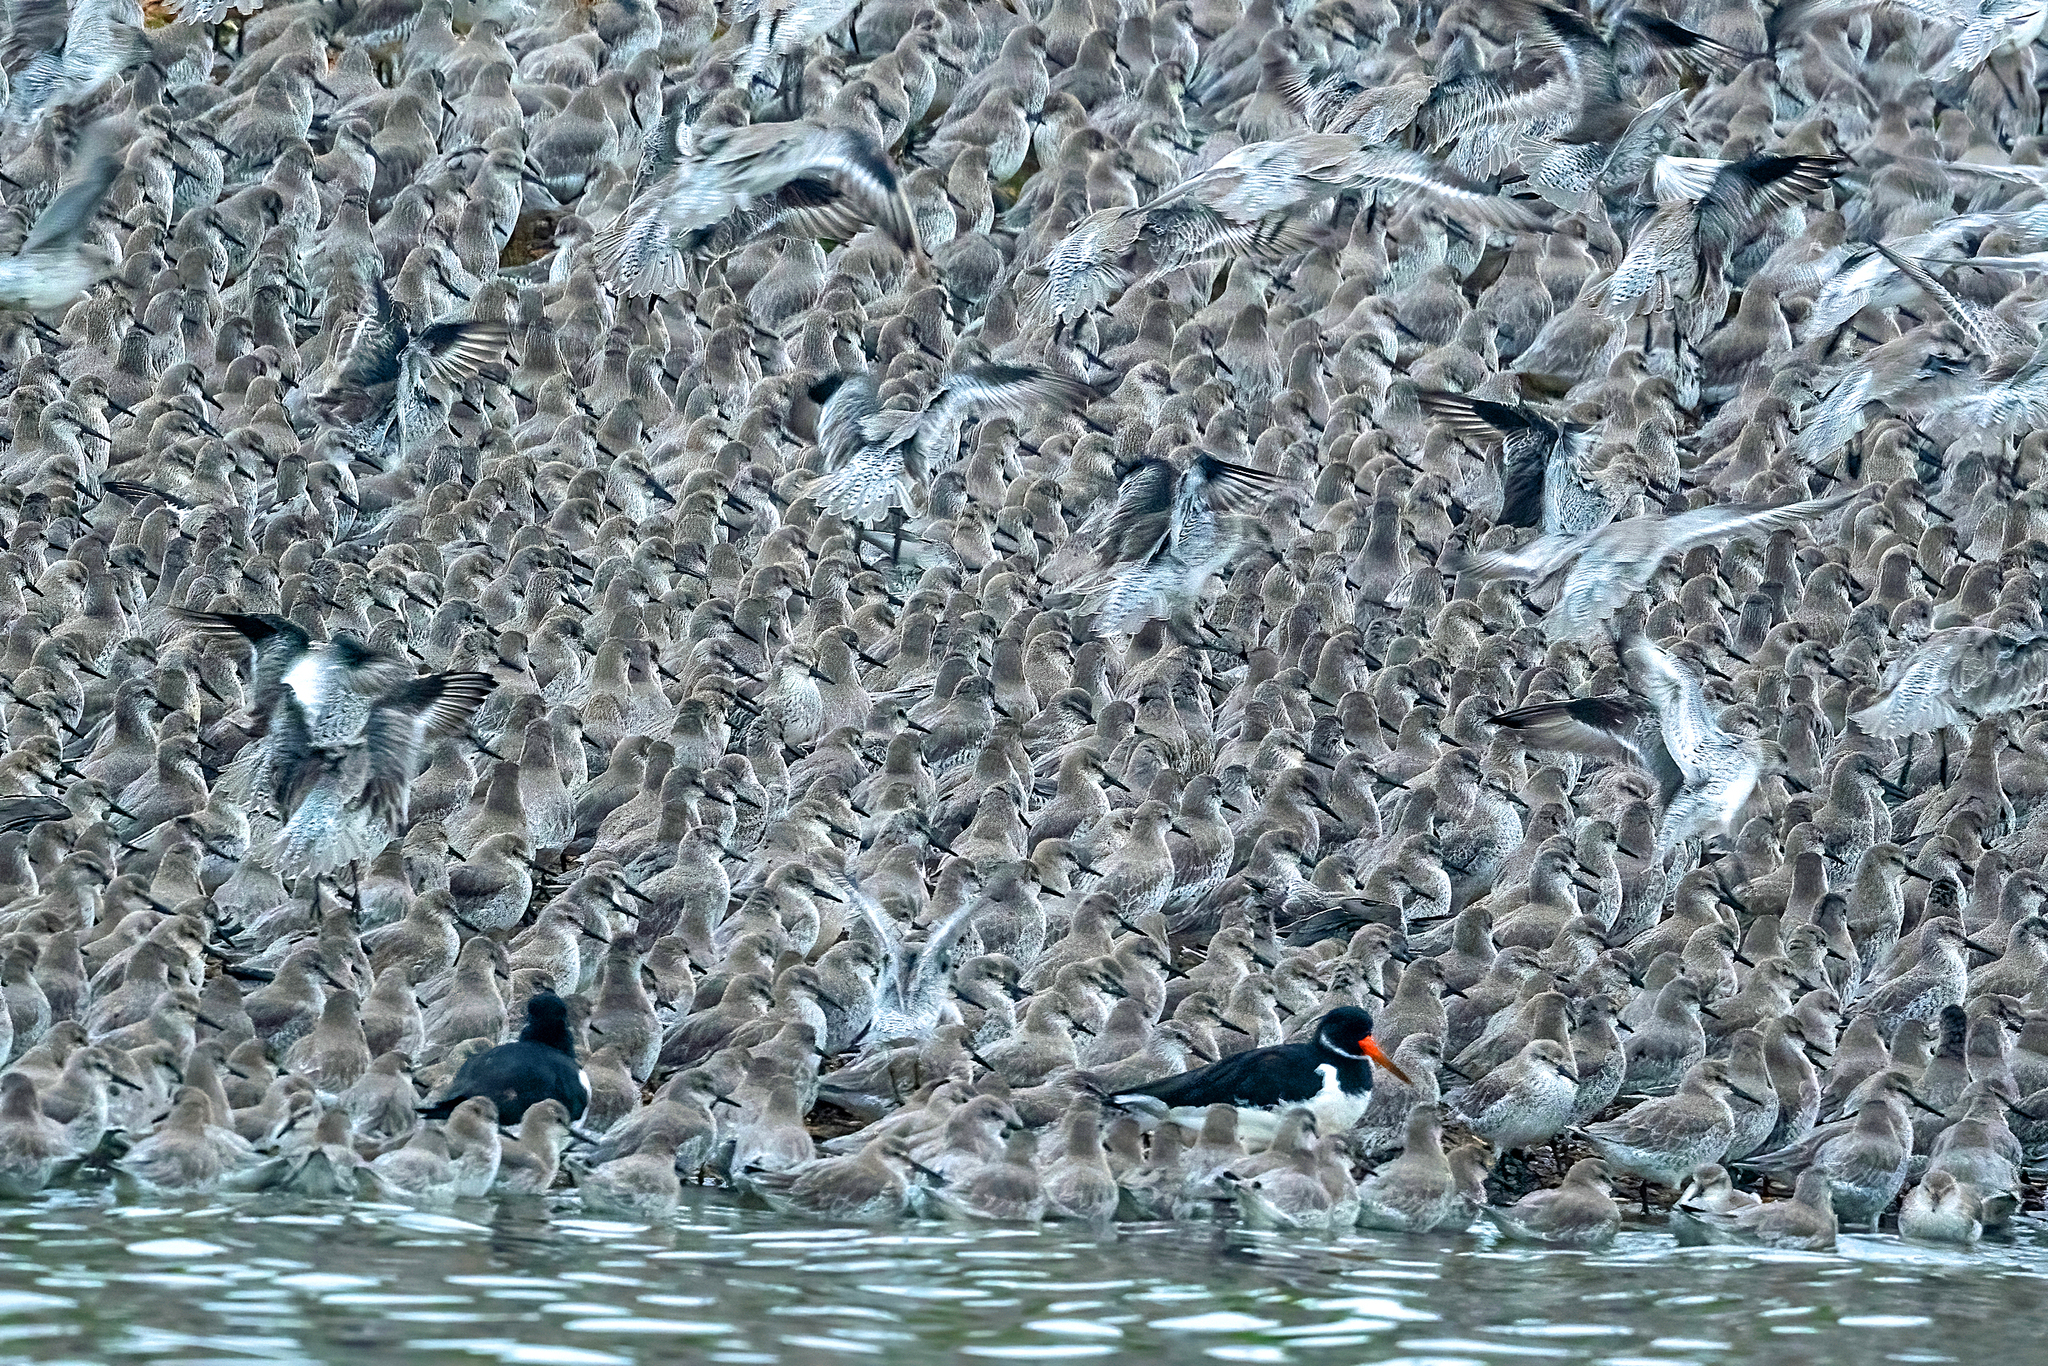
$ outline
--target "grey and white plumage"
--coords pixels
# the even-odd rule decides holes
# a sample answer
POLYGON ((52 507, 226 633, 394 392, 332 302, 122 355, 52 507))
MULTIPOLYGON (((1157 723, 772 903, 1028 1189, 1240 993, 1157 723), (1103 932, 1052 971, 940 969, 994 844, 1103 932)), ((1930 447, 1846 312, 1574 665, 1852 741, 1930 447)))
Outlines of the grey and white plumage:
POLYGON ((1891 6, 1916 18, 1953 31, 1955 37, 1944 59, 1930 74, 1939 81, 1966 76, 2003 50, 2023 50, 2040 37, 2048 20, 2048 9, 2030 0, 1794 0, 1772 13, 1771 32, 1780 36, 1799 32, 1802 26, 1823 18, 1853 14, 1866 9, 1891 6))
POLYGON ((2034 705, 2048 694, 2048 639, 2024 638, 1978 626, 1959 626, 1935 632, 1885 668, 1883 695, 1853 716, 1864 733, 1885 738, 1899 738, 1955 726, 1971 726, 1981 719, 2034 705))
MULTIPOLYGON (((117 264, 89 240, 93 222, 122 168, 106 134, 89 134, 81 147, 71 182, 55 195, 36 218, 15 255, 0 259, 0 307, 35 311, 68 306, 102 279, 117 264)), ((22 90, 17 76, 16 94, 22 90)))
POLYGON ((1584 641, 1595 638, 1597 627, 1645 586, 1666 558, 1716 541, 1788 528, 1838 509, 1857 495, 1851 493, 1772 506, 1734 504, 1712 505, 1672 516, 1641 515, 1586 532, 1543 535, 1513 550, 1477 552, 1461 562, 1472 571, 1489 576, 1544 580, 1563 573, 1556 604, 1545 617, 1545 629, 1554 639, 1584 641))
POLYGON ((1837 158, 1761 154, 1734 162, 1703 158, 1660 158, 1652 169, 1651 180, 1658 208, 1631 238, 1627 253, 1608 275, 1589 283, 1583 297, 1612 318, 1625 319, 1696 304, 1704 294, 1708 304, 1685 322, 1690 331, 1713 325, 1721 314, 1710 305, 1722 283, 1722 267, 1746 233, 1775 214, 1820 191, 1839 168, 1837 158))
POLYGON ((409 791, 422 745, 431 737, 461 732, 494 684, 487 674, 463 673, 424 676, 386 692, 371 704, 360 739, 341 745, 316 745, 295 695, 281 699, 278 710, 278 751, 273 762, 271 796, 285 819, 269 858, 281 871, 317 875, 372 857, 406 823, 409 791))
POLYGON ((510 333, 506 322, 488 319, 419 321, 413 308, 392 299, 380 279, 372 282, 373 309, 335 341, 336 382, 313 401, 348 427, 351 441, 382 464, 420 450, 446 416, 447 395, 503 357, 510 333))
POLYGON ((1624 695, 1534 704, 1489 718, 1492 724, 1512 729, 1538 748, 1569 750, 1625 760, 1647 771, 1656 780, 1663 817, 1659 835, 1659 849, 1729 831, 1762 777, 1763 761, 1754 744, 1727 734, 1709 706, 1700 679, 1660 647, 1639 636, 1625 643, 1624 654, 1645 701, 1624 695))
POLYGON ((1592 531, 1612 520, 1614 501, 1605 495, 1590 462, 1597 441, 1593 428, 1567 420, 1554 420, 1526 405, 1497 403, 1440 390, 1418 390, 1417 396, 1425 412, 1447 425, 1463 439, 1501 444, 1502 506, 1497 525, 1538 528, 1545 535, 1592 531))
POLYGON ((1184 469, 1162 459, 1146 458, 1119 485, 1117 497, 1096 533, 1096 569, 1076 582, 1073 591, 1092 607, 1101 626, 1131 632, 1150 619, 1186 615, 1211 578, 1224 571, 1248 542, 1242 516, 1276 483, 1272 475, 1199 451, 1184 469))
POLYGON ((1739 1091, 1729 1080, 1727 1063, 1709 1059, 1692 1068, 1673 1096, 1645 1100, 1617 1118, 1587 1126, 1586 1135, 1614 1171, 1635 1175, 1648 1182, 1677 1188, 1696 1167, 1722 1159, 1735 1130, 1726 1097, 1739 1091))
POLYGON ((628 296, 669 293, 678 288, 689 256, 716 241, 721 228, 732 246, 771 225, 799 236, 850 237, 867 223, 879 226, 903 251, 917 250, 916 229, 905 197, 886 153, 857 129, 803 121, 678 131, 678 125, 662 124, 665 135, 678 139, 674 150, 655 153, 657 172, 595 245, 614 287, 628 296), (750 216, 743 223, 727 224, 736 216, 750 216))
POLYGON ((973 915, 981 908, 975 900, 966 900, 943 921, 929 928, 921 942, 911 942, 904 928, 895 923, 870 892, 851 876, 836 881, 860 915, 882 956, 870 1033, 876 1043, 924 1036, 939 1025, 951 987, 953 960, 963 936, 971 929, 973 915))
POLYGON ((1523 203, 1470 187, 1420 153, 1375 147, 1367 135, 1312 132, 1241 146, 1141 207, 1104 209, 1082 220, 1041 263, 1045 278, 1034 299, 1043 311, 1064 323, 1110 301, 1136 282, 1202 262, 1236 258, 1275 259, 1296 253, 1310 244, 1302 214, 1321 201, 1345 191, 1410 193, 1478 223, 1515 228, 1533 227, 1537 215, 1523 203))
POLYGON ((1039 407, 1071 406, 1086 401, 1095 391, 1078 379, 1031 367, 988 363, 944 374, 923 398, 906 395, 885 400, 873 374, 835 375, 812 387, 812 397, 821 404, 817 436, 831 468, 811 485, 810 492, 824 512, 849 520, 873 521, 892 506, 909 507, 912 484, 924 482, 952 463, 964 423, 991 414, 1023 415, 1039 407))
MULTIPOLYGON (((27 103, 81 97, 21 124, 2 164, 7 248, 35 233, 103 277, 0 320, 7 456, 0 533, 0 1051, 71 1150, 178 1150, 180 1081, 205 1094, 213 1129, 278 1152, 221 1164, 216 1188, 434 1203, 500 1188, 665 1220, 701 1171, 780 1194, 782 1169, 900 1137, 946 1186, 888 1158, 784 1217, 1210 1218, 1223 1202, 1261 1226, 1463 1226, 1484 1204, 1485 1141, 1401 1143, 1411 1117, 1440 1124, 1438 1070, 1487 1138, 1540 1140, 1559 1115, 1592 1130, 1727 1046, 1728 1161, 1811 1167, 1867 1121, 1892 1159, 1911 1147, 1906 1235, 1961 1240, 2007 1216, 2019 1146, 2048 1134, 2048 1032, 2002 1038, 2040 966, 2043 706, 2028 681, 2048 512, 2039 456, 2042 209, 2021 50, 1933 83, 1964 22, 1899 26, 1902 12, 1779 24, 1773 62, 1740 6, 1690 33, 1648 14, 1487 0, 1410 39, 1381 8, 1255 3, 1219 30, 1209 7, 997 9, 601 0, 553 26, 492 5, 182 6, 188 21, 142 33, 132 3, 16 8, 9 76, 27 103), (1141 1135, 1121 1093, 1379 1000, 1415 1084, 1323 1093, 1318 1127, 1222 1112, 1141 1135), (474 1109, 444 1130, 416 1113, 543 984, 569 994, 601 1147, 564 1156, 543 1106, 513 1141, 474 1109), (425 744, 403 823, 370 817, 372 712, 427 671, 497 680, 469 729, 425 744), (1743 159, 1763 148, 1830 186, 1786 208, 1708 166, 1665 207, 1630 202, 1658 152, 1743 159), (1453 566, 1541 534, 1593 553, 1565 607, 1453 566), (1667 546, 1670 512, 1808 499, 1827 481, 1841 514, 1667 546), (59 90, 18 64, 107 19, 118 80, 59 90), (1593 306, 1632 238, 1671 306, 1616 320, 1593 306), (293 814, 329 859, 357 845, 359 879, 267 867, 293 814), (1026 393, 976 430, 960 386, 1008 367, 1026 393), (1511 1104, 1523 1049, 1571 1060, 1536 1107, 1511 1104), (1943 1116, 1870 1095, 1894 1060, 1943 1116), (835 1106, 871 1128, 818 1144, 835 1106)), ((1503 1235, 1600 1242, 1613 1196, 1537 1157, 1501 1173, 1503 1235)), ((1680 1203, 1729 1216, 1752 1204, 1696 1168, 1680 1203)), ((1888 1194, 1839 1166, 1845 1208, 1888 1194)), ((1680 1134, 1615 1179, 1687 1156, 1680 1134)))
POLYGON ((1748 1203, 1731 1208, 1715 1208, 1682 1199, 1673 1209, 1672 1220, 1682 1242, 1729 1245, 1749 1245, 1817 1252, 1832 1251, 1836 1244, 1837 1220, 1826 1176, 1816 1168, 1800 1174, 1791 1199, 1748 1203))
POLYGON ((1510 1239, 1572 1248, 1598 1248, 1610 1243, 1618 1230, 1621 1216, 1608 1185, 1606 1163, 1600 1158, 1585 1158, 1574 1164, 1559 1187, 1534 1191, 1507 1208, 1489 1206, 1482 1212, 1510 1239))
POLYGON ((9 95, 4 114, 6 123, 17 128, 35 121, 50 112, 88 99, 119 73, 149 55, 140 5, 128 0, 17 0, 10 7, 9 36, 0 56, 9 76, 9 95))

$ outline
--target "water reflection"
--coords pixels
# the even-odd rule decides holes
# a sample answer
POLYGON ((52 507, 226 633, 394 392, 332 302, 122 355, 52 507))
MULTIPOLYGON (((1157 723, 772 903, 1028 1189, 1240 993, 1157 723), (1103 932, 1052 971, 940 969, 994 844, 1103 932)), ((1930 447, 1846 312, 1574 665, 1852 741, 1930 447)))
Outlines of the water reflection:
POLYGON ((442 1212, 273 1198, 117 1207, 74 1192, 0 1210, 0 1362, 497 1362, 557 1366, 621 1366, 642 1362, 821 1363, 884 1357, 894 1365, 980 1360, 1331 1363, 1335 1366, 1483 1366, 1527 1360, 1637 1366, 1797 1360, 1804 1363, 1981 1362, 2007 1352, 2035 1358, 2048 1242, 2031 1223, 2012 1242, 1969 1252, 1911 1247, 1891 1238, 1845 1237, 1836 1255, 1675 1248, 1666 1236, 1635 1230, 1598 1254, 1495 1245, 1482 1235, 1435 1239, 1363 1234, 1330 1240, 1220 1228, 1131 1225, 1099 1237, 1072 1228, 806 1227, 737 1205, 723 1191, 694 1192, 677 1224, 659 1227, 584 1217, 572 1199, 475 1202, 442 1212))

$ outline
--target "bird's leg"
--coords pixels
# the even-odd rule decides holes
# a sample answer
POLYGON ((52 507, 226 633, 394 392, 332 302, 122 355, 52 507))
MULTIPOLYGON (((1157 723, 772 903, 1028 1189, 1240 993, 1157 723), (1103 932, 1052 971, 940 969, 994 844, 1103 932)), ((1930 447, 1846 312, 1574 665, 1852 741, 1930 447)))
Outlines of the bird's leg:
POLYGON ((350 865, 352 880, 351 899, 352 909, 359 922, 363 911, 361 892, 359 861, 351 860, 350 865))

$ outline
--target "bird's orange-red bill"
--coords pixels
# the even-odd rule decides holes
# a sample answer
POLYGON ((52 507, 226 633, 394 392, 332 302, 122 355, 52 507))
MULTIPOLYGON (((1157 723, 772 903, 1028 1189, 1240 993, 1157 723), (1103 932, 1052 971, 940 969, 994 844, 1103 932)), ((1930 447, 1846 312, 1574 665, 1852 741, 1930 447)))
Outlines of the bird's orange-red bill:
POLYGON ((1372 1037, 1366 1037, 1360 1041, 1359 1047, 1365 1055, 1387 1070, 1404 1084, 1413 1084, 1411 1079, 1384 1051, 1372 1037))

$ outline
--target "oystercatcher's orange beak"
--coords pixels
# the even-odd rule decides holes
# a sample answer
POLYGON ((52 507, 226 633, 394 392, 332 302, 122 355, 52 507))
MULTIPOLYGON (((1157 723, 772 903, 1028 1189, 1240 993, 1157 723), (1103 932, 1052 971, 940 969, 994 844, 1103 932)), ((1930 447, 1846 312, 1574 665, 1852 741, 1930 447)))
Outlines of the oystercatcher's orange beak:
POLYGON ((1366 1056, 1384 1068, 1404 1084, 1413 1085, 1412 1080, 1384 1051, 1372 1037, 1366 1037, 1360 1041, 1359 1047, 1366 1056))

